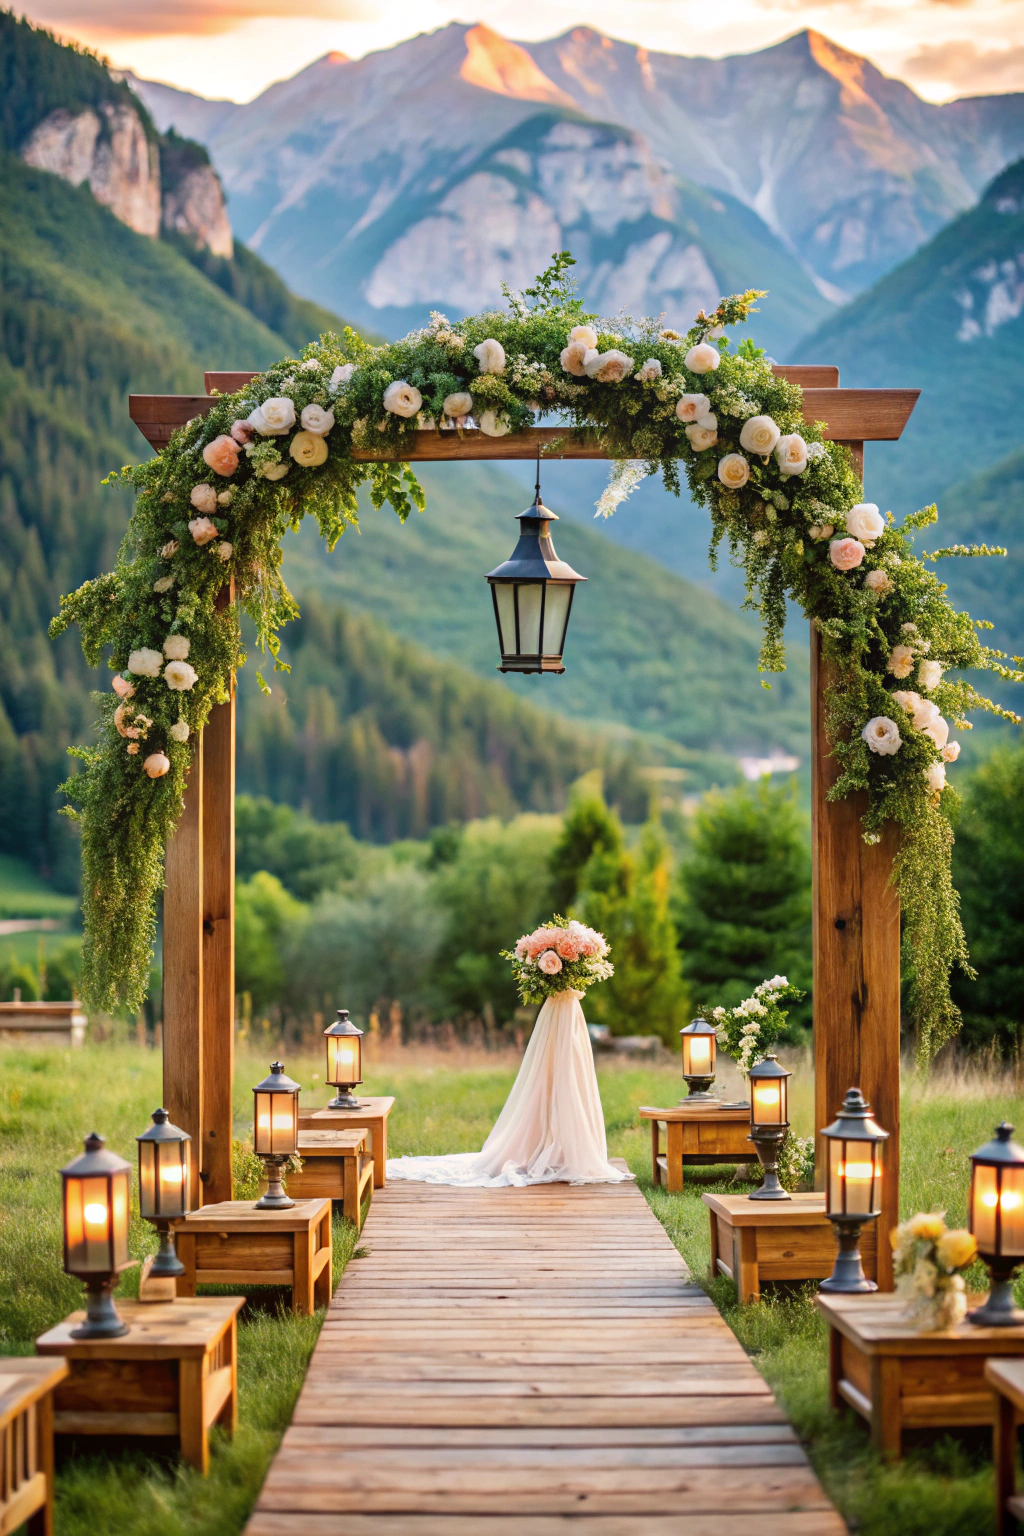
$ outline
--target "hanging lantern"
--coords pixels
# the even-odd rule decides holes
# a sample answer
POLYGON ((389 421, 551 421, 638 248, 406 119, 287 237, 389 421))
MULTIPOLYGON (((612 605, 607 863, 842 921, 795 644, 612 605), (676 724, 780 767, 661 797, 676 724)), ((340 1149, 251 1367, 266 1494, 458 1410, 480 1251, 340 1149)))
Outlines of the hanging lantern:
POLYGON ((129 1330, 117 1312, 111 1295, 119 1274, 130 1265, 128 1250, 128 1225, 130 1182, 130 1164, 105 1148, 105 1139, 93 1133, 85 1139, 85 1153, 61 1169, 65 1272, 84 1281, 88 1291, 86 1321, 71 1331, 74 1338, 110 1338, 123 1336, 129 1330))
POLYGON ((540 494, 540 468, 538 455, 535 501, 528 510, 518 515, 520 539, 511 557, 488 574, 499 638, 502 672, 565 672, 562 657, 575 586, 584 579, 556 555, 548 525, 558 517, 543 505, 540 494))
POLYGON ((327 1106, 332 1109, 359 1109, 359 1102, 352 1091, 361 1081, 361 1041, 363 1032, 351 1023, 347 1009, 339 1009, 337 1020, 324 1031, 327 1053, 326 1082, 339 1091, 327 1106))
POLYGON ((969 1313, 969 1321, 982 1326, 1019 1326, 1024 1324, 1024 1313, 1015 1306, 1012 1284, 1013 1273, 1024 1260, 1024 1149, 1012 1139, 1013 1127, 1004 1121, 996 1129, 993 1139, 971 1156, 972 1171, 969 1204, 969 1228, 975 1238, 979 1255, 989 1268, 992 1284, 985 1304, 969 1313))
POLYGON ((749 1075, 751 1122, 750 1136, 765 1173, 762 1187, 750 1194, 749 1199, 772 1200, 787 1200, 791 1198, 778 1179, 778 1154, 789 1127, 788 1112, 788 1080, 792 1073, 780 1066, 774 1054, 769 1054, 751 1068, 749 1075))
POLYGON ((878 1286, 864 1275, 859 1246, 860 1232, 866 1221, 876 1219, 881 1213, 883 1150, 889 1134, 879 1127, 859 1089, 851 1088, 846 1095, 836 1120, 821 1132, 827 1147, 826 1215, 836 1230, 839 1248, 832 1275, 821 1283, 820 1289, 827 1292, 856 1293, 875 1291, 878 1286))
POLYGON ((286 1075, 282 1063, 276 1062, 271 1065, 270 1075, 254 1088, 254 1150, 263 1161, 267 1171, 268 1189, 256 1204, 256 1209, 283 1209, 292 1207, 296 1203, 287 1196, 282 1182, 284 1165, 298 1150, 298 1109, 299 1085, 286 1075))
POLYGON ((679 1103, 702 1102, 718 1103, 717 1098, 709 1091, 714 1081, 715 1075, 717 1048, 717 1031, 702 1018, 697 1018, 680 1031, 682 1051, 682 1074, 687 1084, 688 1092, 687 1098, 679 1103))
POLYGON ((141 1217, 153 1223, 160 1235, 160 1247, 149 1272, 154 1277, 181 1276, 186 1269, 177 1257, 171 1223, 189 1212, 190 1135, 169 1122, 167 1109, 160 1108, 152 1113, 152 1125, 137 1138, 139 1163, 139 1204, 141 1217))

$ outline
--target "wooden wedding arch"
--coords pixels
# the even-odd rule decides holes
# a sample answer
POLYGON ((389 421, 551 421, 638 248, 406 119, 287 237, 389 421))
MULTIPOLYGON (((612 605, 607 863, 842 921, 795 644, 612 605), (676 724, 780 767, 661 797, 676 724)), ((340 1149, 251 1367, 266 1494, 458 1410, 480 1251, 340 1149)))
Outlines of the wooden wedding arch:
MULTIPOLYGON (((867 846, 861 837, 862 796, 831 802, 826 797, 838 774, 824 731, 823 694, 827 679, 816 632, 811 630, 814 1047, 815 1051, 815 1124, 819 1129, 833 1118, 848 1087, 859 1085, 889 1134, 881 1230, 887 1232, 898 1220, 900 1044, 900 919, 898 899, 889 884, 897 836, 891 825, 879 844, 867 846)), ((197 1205, 230 1199, 234 1020, 235 702, 215 706, 196 743, 182 818, 167 848, 163 938, 164 976, 163 1067, 164 1101, 174 1121, 190 1132, 199 1154, 193 1161, 197 1205)), ((848 445, 863 479, 864 443, 899 439, 921 392, 910 389, 840 389, 838 368, 829 366, 775 367, 774 371, 802 387, 804 420, 826 422, 825 437, 848 445)), ((560 428, 538 428, 497 438, 473 434, 412 433, 402 457, 412 462, 529 459, 561 437, 557 458, 608 458, 597 436, 572 441, 560 428)), ((129 414, 154 450, 163 449, 175 429, 213 406, 215 395, 237 391, 255 375, 241 372, 206 372, 204 396, 130 395, 129 414)), ((892 1289, 892 1258, 888 1241, 879 1241, 879 1282, 892 1289)), ((392 456, 357 450, 353 457, 366 460, 392 456)), ((817 1167, 824 1167, 819 1137, 817 1167)))

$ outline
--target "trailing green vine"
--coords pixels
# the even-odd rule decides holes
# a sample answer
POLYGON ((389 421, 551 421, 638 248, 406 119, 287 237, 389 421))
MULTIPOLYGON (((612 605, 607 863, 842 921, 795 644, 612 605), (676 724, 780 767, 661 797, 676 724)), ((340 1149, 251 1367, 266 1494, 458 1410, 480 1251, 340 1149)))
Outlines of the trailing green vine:
POLYGON ((403 521, 425 498, 403 455, 416 429, 505 435, 557 414, 567 433, 596 433, 615 463, 597 511, 607 516, 645 474, 657 471, 678 494, 682 464, 692 497, 711 512, 713 561, 723 540, 746 572, 747 603, 763 620, 762 672, 783 669, 786 604, 794 599, 817 627, 827 667, 826 726, 840 770, 832 797, 867 791, 864 838, 874 843, 890 823, 902 834, 894 877, 902 902, 914 1015, 921 1054, 931 1056, 959 1025, 948 991, 951 966, 969 965, 951 877, 946 766, 960 750, 947 733, 978 707, 1015 719, 956 674, 973 667, 1024 680, 979 638, 970 616, 956 612, 925 562, 945 555, 1003 553, 965 546, 917 557, 911 537, 936 518, 934 507, 896 522, 865 503, 850 453, 803 420, 801 390, 776 374, 749 339, 731 350, 723 331, 746 318, 761 295, 755 290, 725 299, 682 336, 652 320, 603 322, 585 312, 574 292, 566 252, 523 294, 506 292, 506 309, 449 323, 442 315, 400 341, 372 347, 351 331, 323 337, 183 426, 159 456, 114 475, 137 491, 136 507, 114 570, 64 598, 51 634, 79 624, 86 658, 97 666, 108 646, 114 692, 101 698, 99 746, 73 749, 85 767, 64 786, 83 831, 84 997, 93 1007, 136 1009, 147 987, 165 842, 179 817, 194 738, 242 662, 240 611, 252 617, 258 648, 278 661, 278 631, 298 610, 281 577, 281 539, 309 514, 330 548, 357 519, 357 491, 366 483, 374 506, 389 503, 403 521), (220 600, 230 580, 238 605, 220 600), (367 452, 392 456, 379 463, 355 456, 367 452))

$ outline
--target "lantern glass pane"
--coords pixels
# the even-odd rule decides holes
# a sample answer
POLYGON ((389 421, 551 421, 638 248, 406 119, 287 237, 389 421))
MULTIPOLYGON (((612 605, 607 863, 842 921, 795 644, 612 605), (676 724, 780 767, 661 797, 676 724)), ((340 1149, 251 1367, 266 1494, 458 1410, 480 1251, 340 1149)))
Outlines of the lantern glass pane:
POLYGON ((516 589, 519 613, 519 654, 524 655, 539 655, 541 651, 541 613, 544 582, 517 584, 516 589))
POLYGON ((158 1173, 158 1216, 168 1218, 186 1214, 188 1189, 189 1142, 167 1142, 159 1144, 158 1173))
POLYGON ((254 1134, 254 1149, 257 1154, 269 1155, 273 1152, 271 1108, 274 1096, 266 1092, 255 1092, 254 1134))
POLYGON ((786 1121, 786 1108, 785 1079, 774 1079, 760 1080, 752 1077, 750 1080, 752 1117, 754 1125, 773 1126, 783 1125, 786 1121))
POLYGON ((829 1143, 829 1186, 830 1210, 850 1215, 867 1217, 877 1213, 881 1174, 880 1147, 874 1143, 839 1138, 829 1143))
POLYGON ((111 1234, 111 1194, 107 1178, 103 1176, 81 1178, 73 1177, 65 1180, 65 1229, 68 1271, 76 1274, 109 1273, 114 1267, 111 1234))
POLYGON ((159 1207, 157 1191, 157 1144, 152 1141, 140 1141, 138 1145, 139 1149, 139 1198, 140 1216, 144 1219, 151 1220, 159 1216, 159 1207))
POLYGON ((971 1226, 980 1252, 987 1255, 1006 1257, 1024 1256, 1024 1170, 1016 1167, 975 1165, 972 1192, 971 1226))
POLYGON ((1003 1169, 1000 1207, 1002 1231, 1002 1255, 1016 1257, 1024 1256, 1024 1168, 1014 1166, 1003 1169))
POLYGON ((689 1035, 683 1032, 682 1037, 683 1065, 683 1075, 697 1077, 714 1075, 716 1041, 714 1035, 689 1035))
POLYGON ((844 1162, 844 1141, 840 1139, 826 1138, 827 1155, 828 1159, 827 1172, 828 1181, 827 1194, 827 1214, 844 1214, 843 1196, 843 1182, 839 1171, 844 1162))
POLYGON ((357 1034, 349 1036, 328 1036, 328 1072, 327 1081, 334 1086, 351 1086, 361 1080, 360 1058, 360 1038, 357 1034))
POLYGON ((110 1191, 112 1214, 111 1248, 113 1260, 112 1268, 121 1269, 129 1263, 128 1242, 129 1209, 130 1199, 130 1177, 128 1169, 111 1174, 110 1181, 110 1191))
POLYGON ((503 655, 513 655, 516 651, 516 637, 513 586, 508 582, 495 582, 493 588, 496 600, 500 648, 503 655))
POLYGON ((544 618, 543 653, 547 656, 558 656, 562 654, 563 641, 572 589, 568 584, 547 582, 544 618))

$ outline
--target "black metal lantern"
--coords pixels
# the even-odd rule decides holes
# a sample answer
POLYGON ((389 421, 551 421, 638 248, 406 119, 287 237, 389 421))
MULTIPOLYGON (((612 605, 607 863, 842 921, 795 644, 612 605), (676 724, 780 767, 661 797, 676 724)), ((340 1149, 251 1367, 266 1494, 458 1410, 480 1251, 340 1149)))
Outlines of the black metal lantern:
POLYGON ((283 1209, 292 1207, 296 1203, 287 1196, 282 1181, 284 1163, 296 1153, 298 1141, 298 1109, 299 1085, 286 1075, 282 1062, 273 1062, 270 1075, 254 1088, 254 1151, 265 1163, 269 1188, 256 1204, 256 1209, 283 1209))
POLYGON ((339 1009, 337 1020, 324 1031, 327 1053, 326 1082, 338 1090, 337 1094, 328 1104, 328 1108, 359 1109, 359 1102, 351 1090, 362 1081, 361 1070, 361 1041, 363 1032, 351 1023, 347 1009, 339 1009))
POLYGON ((176 1255, 171 1222, 187 1214, 190 1208, 190 1135, 170 1123, 167 1109, 159 1108, 152 1113, 152 1125, 137 1138, 139 1165, 139 1205, 142 1218, 153 1223, 160 1235, 160 1247, 149 1272, 154 1277, 176 1277, 185 1274, 185 1268, 176 1255))
POLYGON ((864 1275, 859 1246, 860 1233, 866 1221, 879 1217, 882 1207, 883 1148, 890 1135, 874 1121, 869 1105, 858 1088, 851 1088, 846 1095, 836 1120, 822 1131, 827 1147, 826 1215, 835 1228, 839 1249, 831 1276, 821 1282, 820 1289, 827 1292, 858 1293, 875 1291, 878 1286, 864 1275))
POLYGON ((518 516, 521 537, 511 557, 488 574, 501 650, 500 672, 538 673, 543 672, 562 673, 565 638, 576 584, 586 580, 556 555, 548 525, 558 518, 541 503, 539 455, 534 505, 518 516))
POLYGON ((130 1265, 128 1253, 128 1229, 130 1186, 130 1164, 105 1148, 105 1139, 93 1133, 85 1139, 85 1153, 61 1169, 65 1272, 84 1281, 88 1290, 86 1321, 71 1331, 74 1338, 110 1338, 123 1336, 129 1329, 117 1313, 111 1294, 120 1273, 130 1265))
POLYGON ((679 1103, 702 1102, 718 1103, 716 1097, 709 1091, 714 1081, 715 1075, 717 1048, 717 1031, 699 1016, 680 1031, 682 1051, 682 1074, 688 1089, 687 1098, 679 1103))
POLYGON ((774 1200, 787 1200, 791 1198, 778 1179, 778 1154, 789 1127, 788 1110, 788 1079, 792 1074, 779 1064, 774 1054, 769 1054, 749 1070, 751 1129, 748 1139, 752 1141, 765 1173, 761 1187, 750 1194, 749 1199, 774 1200))
POLYGON ((1013 1127, 1004 1121, 996 1129, 993 1139, 971 1156, 972 1171, 969 1204, 969 1228, 975 1239, 979 1255, 989 1268, 992 1284, 985 1304, 969 1313, 969 1321, 982 1326, 1018 1326, 1024 1324, 1024 1312, 1015 1307, 1012 1285, 1013 1272, 1024 1260, 1024 1149, 1012 1139, 1013 1127))

